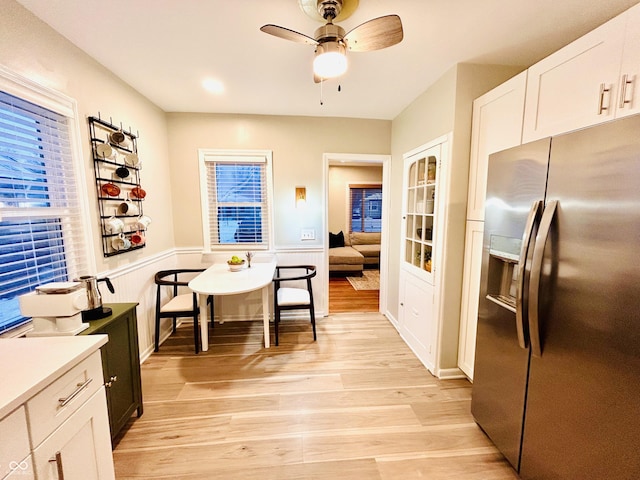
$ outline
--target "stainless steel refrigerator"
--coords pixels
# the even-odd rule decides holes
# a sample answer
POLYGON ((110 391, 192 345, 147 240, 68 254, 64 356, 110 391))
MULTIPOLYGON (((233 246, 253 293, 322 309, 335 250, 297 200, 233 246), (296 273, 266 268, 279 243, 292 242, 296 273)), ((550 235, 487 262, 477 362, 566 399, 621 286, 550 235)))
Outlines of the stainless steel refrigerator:
POLYGON ((477 422, 524 479, 640 479, 640 116, 636 116, 506 150, 490 156, 486 208, 481 287, 472 401, 472 412, 477 422))

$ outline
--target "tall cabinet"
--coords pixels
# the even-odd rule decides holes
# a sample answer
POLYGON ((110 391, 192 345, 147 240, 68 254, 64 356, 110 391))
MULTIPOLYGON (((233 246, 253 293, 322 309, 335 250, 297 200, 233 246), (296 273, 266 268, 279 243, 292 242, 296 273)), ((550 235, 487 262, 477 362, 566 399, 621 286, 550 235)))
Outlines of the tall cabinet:
POLYGON ((439 277, 444 251, 443 219, 446 203, 446 165, 449 160, 449 136, 443 136, 404 154, 403 217, 401 237, 402 245, 400 279, 399 332, 421 361, 432 373, 437 374, 438 362, 439 309, 438 303, 439 277))
POLYGON ((477 322, 480 286, 480 277, 484 224, 484 211, 489 155, 498 151, 521 144, 527 72, 525 71, 509 80, 475 100, 473 104, 472 129, 469 182, 463 278, 463 286, 460 325, 460 335, 458 347, 458 367, 472 380, 475 355, 476 327, 477 322))

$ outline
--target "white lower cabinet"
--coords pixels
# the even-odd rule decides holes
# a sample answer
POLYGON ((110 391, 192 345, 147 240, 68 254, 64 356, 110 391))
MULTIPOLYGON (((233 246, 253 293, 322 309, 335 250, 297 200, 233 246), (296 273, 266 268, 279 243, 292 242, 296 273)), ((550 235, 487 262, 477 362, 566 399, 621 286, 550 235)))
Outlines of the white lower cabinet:
POLYGON ((66 480, 115 480, 107 405, 103 377, 100 347, 106 342, 106 336, 98 335, 90 337, 61 337, 5 340, 0 355, 0 363, 15 362, 15 368, 0 375, 4 390, 0 395, 0 452, 0 479, 66 480))
POLYGON ((101 388, 35 449, 33 453, 34 465, 38 480, 47 479, 83 480, 114 479, 108 416, 104 387, 101 388))
POLYGON ((399 330, 405 341, 424 365, 433 373, 435 366, 435 348, 433 344, 435 323, 434 306, 434 287, 423 279, 403 269, 400 274, 400 287, 399 330))
POLYGON ((478 221, 467 221, 465 239, 465 250, 460 328, 460 334, 458 354, 458 366, 472 381, 474 369, 476 337, 481 272, 484 222, 478 221))
POLYGON ((0 431, 11 436, 11 442, 4 438, 1 440, 0 455, 0 478, 4 479, 13 478, 34 479, 30 450, 29 437, 26 416, 25 406, 21 406, 0 420, 0 431))

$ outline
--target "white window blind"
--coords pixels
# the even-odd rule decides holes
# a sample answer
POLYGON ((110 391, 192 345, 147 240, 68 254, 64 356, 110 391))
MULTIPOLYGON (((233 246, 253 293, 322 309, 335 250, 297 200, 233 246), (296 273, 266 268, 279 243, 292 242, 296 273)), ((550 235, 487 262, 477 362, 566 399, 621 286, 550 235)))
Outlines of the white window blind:
POLYGON ((350 232, 381 232, 382 204, 382 186, 378 184, 370 185, 350 185, 350 232))
POLYGON ((17 297, 34 290, 36 286, 54 281, 68 281, 87 270, 82 220, 73 165, 69 120, 66 116, 56 113, 24 100, 0 91, 0 334, 29 321, 20 314, 17 297))
POLYGON ((270 222, 271 218, 270 207, 270 156, 238 152, 234 154, 216 154, 212 152, 205 153, 201 152, 201 183, 203 187, 202 199, 205 248, 209 250, 219 248, 266 249, 270 247, 270 222))

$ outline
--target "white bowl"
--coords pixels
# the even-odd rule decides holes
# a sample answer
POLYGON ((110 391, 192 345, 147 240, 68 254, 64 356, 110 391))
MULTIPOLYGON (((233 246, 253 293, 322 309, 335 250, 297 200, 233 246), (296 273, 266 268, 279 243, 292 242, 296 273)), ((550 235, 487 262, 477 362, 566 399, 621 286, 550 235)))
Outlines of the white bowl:
POLYGON ((234 264, 227 262, 230 271, 235 272, 242 270, 244 267, 245 262, 243 259, 243 262, 239 264, 234 264))

